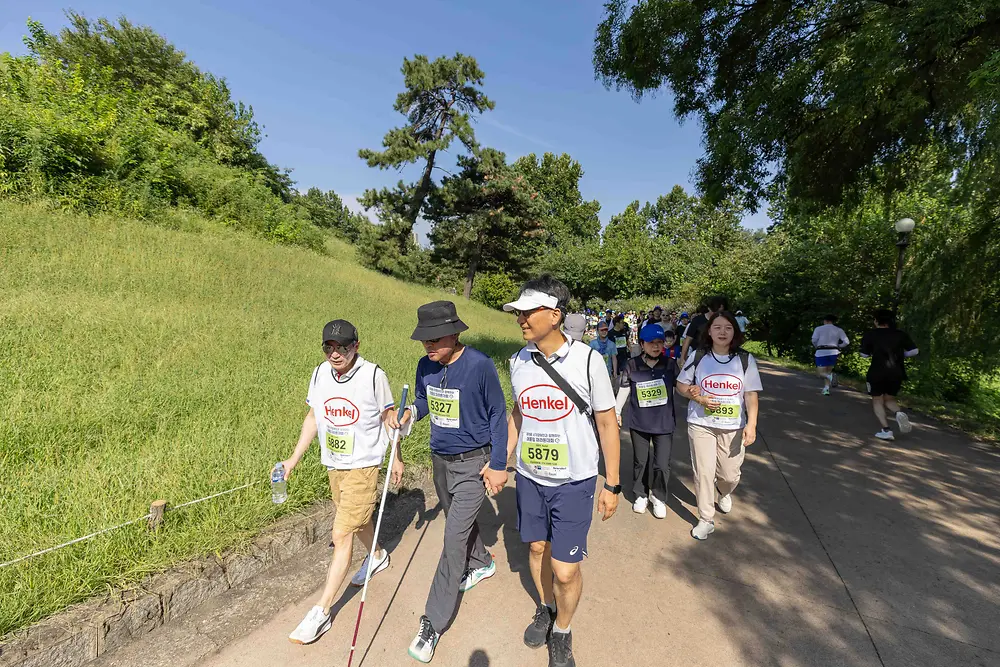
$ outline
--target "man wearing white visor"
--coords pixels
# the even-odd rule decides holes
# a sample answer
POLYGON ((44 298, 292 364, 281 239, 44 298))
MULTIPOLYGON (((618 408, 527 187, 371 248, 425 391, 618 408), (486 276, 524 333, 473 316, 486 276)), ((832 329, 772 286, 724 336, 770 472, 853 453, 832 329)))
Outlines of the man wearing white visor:
POLYGON ((582 593, 581 561, 587 554, 587 538, 592 519, 598 471, 599 446, 604 456, 607 477, 599 496, 598 510, 606 521, 615 513, 618 501, 620 444, 611 382, 601 355, 582 343, 569 339, 560 330, 571 297, 567 286, 548 274, 525 283, 517 300, 504 306, 504 311, 516 313, 526 344, 510 361, 514 406, 508 421, 508 456, 517 450, 516 488, 519 530, 522 541, 530 544, 529 565, 540 601, 523 637, 526 645, 535 649, 549 643, 549 667, 575 667, 570 624, 582 593))

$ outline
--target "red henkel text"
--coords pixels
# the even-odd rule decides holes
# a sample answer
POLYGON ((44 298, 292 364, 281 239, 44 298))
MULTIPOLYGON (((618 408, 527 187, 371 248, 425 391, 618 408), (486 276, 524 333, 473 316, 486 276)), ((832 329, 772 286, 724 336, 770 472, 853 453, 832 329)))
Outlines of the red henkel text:
POLYGON ((525 410, 545 410, 564 411, 569 408, 569 401, 568 397, 558 398, 554 398, 547 396, 540 399, 531 398, 530 396, 522 395, 519 402, 522 412, 525 410))
POLYGON ((353 420, 357 419, 357 410, 348 407, 342 406, 333 407, 335 406, 326 405, 325 408, 326 416, 330 418, 343 417, 353 420))

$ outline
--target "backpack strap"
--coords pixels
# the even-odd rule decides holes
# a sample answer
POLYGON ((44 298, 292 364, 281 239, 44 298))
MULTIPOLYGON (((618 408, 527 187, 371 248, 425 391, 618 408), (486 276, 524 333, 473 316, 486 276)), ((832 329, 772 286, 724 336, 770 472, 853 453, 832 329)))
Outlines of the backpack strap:
POLYGON ((311 388, 314 387, 317 381, 319 372, 322 365, 323 364, 321 364, 316 367, 310 385, 311 388))
POLYGON ((696 369, 698 365, 708 352, 702 348, 698 348, 695 352, 694 358, 688 365, 684 367, 683 372, 693 367, 696 369))
POLYGON ((738 348, 737 355, 739 356, 744 374, 745 375, 748 369, 749 363, 749 359, 750 353, 742 348, 738 348))

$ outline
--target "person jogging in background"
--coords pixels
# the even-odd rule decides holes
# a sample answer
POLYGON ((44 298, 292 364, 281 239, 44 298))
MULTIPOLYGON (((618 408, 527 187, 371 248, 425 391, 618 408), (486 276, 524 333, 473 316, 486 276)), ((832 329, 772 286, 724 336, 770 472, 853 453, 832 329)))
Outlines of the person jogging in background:
POLYGON ((633 447, 633 489, 635 496, 633 511, 640 514, 645 513, 648 504, 652 504, 652 515, 659 519, 666 518, 667 487, 670 471, 670 460, 675 423, 674 402, 674 388, 677 377, 677 364, 671 359, 664 356, 665 333, 659 324, 650 324, 639 330, 641 354, 629 360, 623 368, 621 386, 618 391, 616 409, 618 424, 622 426, 622 410, 627 402, 629 406, 628 426, 633 447), (648 455, 652 444, 653 456, 648 455))
POLYGON ((849 344, 849 339, 843 329, 836 325, 837 319, 836 315, 831 314, 824 317, 824 323, 814 329, 811 340, 815 350, 815 361, 817 373, 824 381, 823 395, 830 395, 834 370, 841 351, 849 344))
POLYGON ((919 351, 908 334, 896 328, 894 315, 891 311, 883 309, 875 313, 875 328, 865 332, 862 338, 860 349, 861 356, 872 360, 866 376, 868 392, 872 398, 873 410, 881 426, 881 430, 875 434, 877 438, 884 440, 894 440, 894 434, 888 423, 886 410, 893 412, 901 434, 909 433, 913 428, 907 415, 901 410, 896 398, 906 377, 905 366, 905 359, 915 357, 919 351))
POLYGON ((423 663, 430 662, 441 635, 456 612, 459 593, 467 591, 495 573, 496 567, 493 557, 484 546, 476 519, 485 498, 485 482, 502 485, 506 481, 507 443, 506 402, 494 363, 487 355, 462 343, 458 335, 469 328, 457 315, 455 305, 449 301, 437 301, 417 308, 418 323, 411 338, 422 343, 427 354, 417 365, 414 402, 405 411, 401 420, 404 426, 429 415, 431 419, 430 440, 434 485, 445 513, 444 544, 417 633, 408 650, 410 656, 423 663))
POLYGON ((631 331, 630 327, 625 321, 624 316, 619 316, 615 321, 612 329, 609 334, 614 342, 616 349, 616 363, 617 371, 620 373, 629 357, 629 345, 631 337, 631 331))
MULTIPOLYGON (((302 425, 298 442, 291 457, 282 463, 287 481, 317 435, 321 451, 320 460, 327 468, 332 499, 337 508, 332 531, 334 550, 324 587, 317 603, 288 637, 292 643, 309 644, 317 640, 331 627, 333 620, 331 608, 350 567, 355 534, 368 551, 368 555, 350 582, 355 586, 363 585, 367 569, 371 568, 373 576, 389 567, 389 553, 374 543, 374 533, 371 521, 377 498, 378 473, 390 441, 387 425, 393 415, 394 401, 387 376, 379 366, 360 357, 357 329, 347 320, 335 320, 326 324, 322 333, 322 348, 327 360, 313 370, 306 399, 309 408, 302 425)), ((392 485, 401 483, 404 467, 397 442, 391 477, 392 485)))
POLYGON ((678 377, 678 391, 689 399, 687 420, 699 520, 690 533, 695 539, 704 540, 714 531, 715 501, 718 492, 718 509, 725 514, 732 510, 732 493, 739 483, 746 448, 755 442, 758 413, 758 393, 762 388, 756 360, 751 354, 740 348, 744 338, 733 315, 727 312, 713 314, 702 332, 698 347, 678 377))
POLYGON ((580 599, 583 585, 580 563, 587 554, 587 543, 597 487, 599 448, 603 454, 606 478, 596 506, 605 521, 615 513, 621 488, 619 478, 620 442, 611 383, 598 354, 588 347, 564 338, 559 328, 570 299, 568 287, 551 276, 544 275, 525 283, 517 300, 504 306, 505 311, 516 313, 526 345, 509 360, 514 406, 509 420, 508 453, 517 455, 516 487, 518 527, 522 541, 529 543, 529 566, 538 596, 535 614, 524 633, 524 643, 534 649, 549 643, 549 667, 574 667, 571 622, 580 599))
POLYGON ((681 356, 682 364, 687 362, 689 349, 698 347, 702 332, 707 325, 710 315, 719 312, 728 310, 728 303, 725 297, 717 296, 709 299, 708 303, 699 306, 697 314, 691 321, 684 334, 684 338, 682 344, 682 352, 681 356))
POLYGON ((737 310, 735 318, 739 326, 740 331, 745 334, 750 321, 743 314, 742 310, 737 310))
POLYGON ((589 346, 600 354, 606 365, 608 373, 610 378, 616 378, 618 371, 617 349, 614 342, 609 336, 609 330, 607 322, 603 321, 598 323, 597 332, 597 337, 589 342, 589 346))

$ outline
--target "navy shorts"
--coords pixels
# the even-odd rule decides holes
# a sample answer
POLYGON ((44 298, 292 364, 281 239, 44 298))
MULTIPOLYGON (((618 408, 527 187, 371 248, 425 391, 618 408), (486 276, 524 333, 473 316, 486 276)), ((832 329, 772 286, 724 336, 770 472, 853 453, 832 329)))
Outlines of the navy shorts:
POLYGON ((573 563, 580 562, 587 554, 587 538, 592 520, 597 477, 568 482, 557 486, 543 486, 517 472, 516 483, 518 528, 522 541, 526 543, 544 541, 551 542, 551 557, 562 562, 573 563))
POLYGON ((822 368, 827 368, 835 366, 839 355, 822 355, 816 354, 815 359, 816 366, 822 368))

